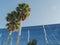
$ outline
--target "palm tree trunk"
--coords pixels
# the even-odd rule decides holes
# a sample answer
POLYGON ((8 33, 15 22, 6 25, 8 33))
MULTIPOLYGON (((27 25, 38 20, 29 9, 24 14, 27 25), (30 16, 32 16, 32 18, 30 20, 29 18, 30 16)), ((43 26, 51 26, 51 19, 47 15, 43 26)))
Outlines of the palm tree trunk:
POLYGON ((9 43, 12 32, 11 30, 8 36, 8 38, 6 44, 7 45, 9 45, 9 43))
POLYGON ((2 45, 2 41, 1 38, 2 40, 3 38, 1 33, 0 36, 0 40, 1 40, 0 43, 0 45, 2 45))
POLYGON ((16 45, 20 45, 20 43, 21 31, 22 19, 20 22, 20 30, 18 32, 18 37, 16 45))
POLYGON ((10 45, 12 45, 13 39, 12 37, 11 40, 10 45))
POLYGON ((0 36, 1 40, 0 45, 3 45, 4 39, 3 35, 1 33, 0 36))
POLYGON ((30 31, 28 29, 28 44, 30 40, 30 31))

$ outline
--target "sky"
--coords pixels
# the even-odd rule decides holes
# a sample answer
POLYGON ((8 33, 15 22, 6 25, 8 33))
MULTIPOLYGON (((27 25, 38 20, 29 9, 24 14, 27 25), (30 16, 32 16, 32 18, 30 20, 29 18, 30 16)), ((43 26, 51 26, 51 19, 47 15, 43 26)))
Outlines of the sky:
POLYGON ((28 3, 31 9, 30 16, 28 19, 22 22, 22 26, 24 27, 29 26, 42 25, 52 24, 56 24, 60 23, 60 0, 0 0, 0 28, 6 28, 5 24, 6 26, 6 22, 7 24, 5 17, 6 19, 7 13, 8 13, 14 10, 15 10, 15 9, 18 5, 20 3, 24 3, 22 2, 28 3))

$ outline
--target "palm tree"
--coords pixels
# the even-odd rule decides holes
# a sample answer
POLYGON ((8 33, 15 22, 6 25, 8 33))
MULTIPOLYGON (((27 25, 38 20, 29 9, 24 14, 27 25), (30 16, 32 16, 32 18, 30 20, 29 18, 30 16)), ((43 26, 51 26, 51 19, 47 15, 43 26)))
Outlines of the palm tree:
POLYGON ((32 42, 30 40, 27 45, 32 45, 32 42))
POLYGON ((6 18, 6 19, 8 23, 6 24, 7 28, 9 31, 8 39, 7 40, 6 45, 10 44, 9 43, 12 32, 13 32, 17 29, 19 29, 19 26, 17 26, 21 24, 18 24, 17 19, 15 15, 16 15, 16 12, 14 11, 13 10, 10 14, 9 12, 6 18))
POLYGON ((33 39, 35 40, 33 40, 31 45, 37 45, 37 40, 33 39))
POLYGON ((35 39, 33 40, 28 42, 28 45, 37 45, 37 40, 35 39))
POLYGON ((18 35, 17 44, 15 45, 19 45, 20 41, 21 31, 22 20, 23 21, 29 17, 30 13, 30 8, 28 4, 24 3, 20 4, 19 4, 17 8, 16 6, 17 18, 19 23, 20 21, 20 30, 18 32, 19 34, 18 35))

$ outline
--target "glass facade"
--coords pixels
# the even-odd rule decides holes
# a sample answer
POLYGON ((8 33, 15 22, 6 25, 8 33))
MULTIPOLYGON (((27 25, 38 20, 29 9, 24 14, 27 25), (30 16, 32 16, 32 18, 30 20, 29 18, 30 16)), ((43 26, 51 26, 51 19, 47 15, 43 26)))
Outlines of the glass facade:
MULTIPOLYGON (((44 27, 42 26, 35 26, 27 27, 23 27, 22 30, 20 40, 20 45, 27 45, 28 42, 33 40, 36 39, 37 41, 37 45, 60 45, 60 25, 59 24, 55 24, 53 25, 44 25, 44 27)), ((5 45, 6 43, 7 38, 9 33, 7 30, 8 29, 0 29, 0 45, 5 45)), ((10 39, 9 45, 16 45, 18 34, 18 32, 13 32, 10 39)))

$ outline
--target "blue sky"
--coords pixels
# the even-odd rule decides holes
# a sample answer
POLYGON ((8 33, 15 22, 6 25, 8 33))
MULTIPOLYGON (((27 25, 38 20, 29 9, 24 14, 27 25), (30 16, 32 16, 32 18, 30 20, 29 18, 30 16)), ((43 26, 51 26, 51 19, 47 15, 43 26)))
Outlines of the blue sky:
POLYGON ((55 24, 60 23, 60 0, 0 0, 0 28, 6 28, 6 26, 5 26, 7 22, 6 21, 5 19, 7 14, 8 13, 14 10, 15 10, 15 8, 19 5, 17 4, 25 2, 29 4, 31 8, 31 14, 29 18, 22 23, 22 25, 23 27, 28 26, 41 25, 51 24, 55 24))

